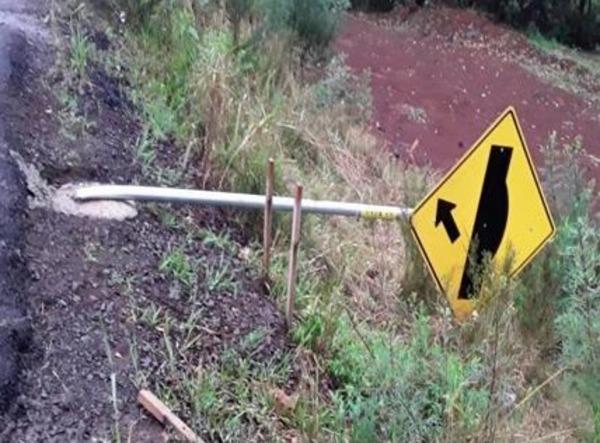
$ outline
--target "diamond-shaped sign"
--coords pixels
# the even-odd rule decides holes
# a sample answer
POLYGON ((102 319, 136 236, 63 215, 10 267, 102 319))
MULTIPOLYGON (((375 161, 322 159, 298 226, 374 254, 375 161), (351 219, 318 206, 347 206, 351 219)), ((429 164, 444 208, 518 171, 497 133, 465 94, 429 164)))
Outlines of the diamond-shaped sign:
POLYGON ((457 164, 425 198, 414 211, 410 221, 412 231, 427 264, 440 290, 445 293, 456 316, 461 320, 470 315, 474 308, 474 302, 480 294, 472 271, 481 264, 485 256, 491 255, 493 265, 502 266, 510 255, 510 275, 514 276, 527 265, 530 261, 554 235, 555 227, 514 109, 510 106, 465 154, 457 164))

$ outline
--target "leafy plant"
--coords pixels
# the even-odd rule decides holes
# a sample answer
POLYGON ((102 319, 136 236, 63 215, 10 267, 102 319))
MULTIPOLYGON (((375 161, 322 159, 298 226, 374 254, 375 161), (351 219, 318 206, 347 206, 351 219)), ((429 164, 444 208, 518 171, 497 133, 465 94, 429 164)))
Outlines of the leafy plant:
POLYGON ((584 49, 590 50, 600 43, 600 6, 595 0, 579 0, 575 1, 555 0, 537 1, 499 0, 446 0, 453 5, 463 7, 478 7, 491 13, 501 20, 521 29, 534 29, 533 33, 538 33, 549 39, 555 39, 565 44, 578 46, 584 49))
POLYGON ((429 318, 422 311, 417 315, 410 339, 404 343, 398 339, 374 331, 365 333, 366 353, 363 345, 351 338, 349 326, 341 329, 335 343, 339 351, 331 361, 330 369, 342 386, 333 399, 335 408, 350 424, 348 437, 353 441, 435 441, 443 436, 450 423, 456 436, 465 435, 481 426, 489 402, 484 380, 484 369, 482 361, 476 357, 466 359, 434 342, 429 323, 429 318))
POLYGON ((159 269, 169 274, 188 287, 193 284, 195 276, 195 270, 189 258, 185 253, 182 247, 178 247, 170 250, 168 254, 166 254, 161 263, 159 269))
POLYGON ((575 212, 561 225, 562 234, 559 249, 560 264, 562 269, 560 309, 555 321, 557 334, 561 341, 560 363, 569 369, 568 381, 574 388, 590 405, 594 417, 596 440, 600 439, 600 258, 600 226, 587 211, 591 202, 591 193, 589 192, 579 197, 575 212))
POLYGON ((351 5, 345 0, 258 0, 260 7, 264 14, 268 28, 276 32, 292 32, 302 43, 305 50, 321 53, 325 50, 334 37, 340 23, 341 13, 351 5))
POLYGON ((80 82, 82 81, 86 73, 86 70, 92 49, 91 43, 88 38, 78 26, 72 31, 71 38, 71 67, 75 72, 80 82))

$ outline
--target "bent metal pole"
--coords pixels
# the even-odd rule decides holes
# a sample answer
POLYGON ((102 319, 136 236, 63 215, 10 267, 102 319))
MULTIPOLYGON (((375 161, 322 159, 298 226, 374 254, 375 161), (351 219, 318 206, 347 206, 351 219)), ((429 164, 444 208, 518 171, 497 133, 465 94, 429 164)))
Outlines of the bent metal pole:
MULTIPOLYGON (((74 199, 82 201, 91 200, 109 200, 175 203, 187 203, 214 206, 225 206, 249 209, 264 209, 266 202, 265 196, 248 194, 198 190, 179 189, 159 187, 120 185, 91 185, 75 189, 74 199)), ((395 220, 408 218, 412 212, 411 208, 388 206, 303 199, 301 206, 303 212, 310 213, 356 217, 368 219, 395 220)), ((292 212, 294 207, 294 199, 286 197, 273 197, 273 210, 283 212, 292 212)))

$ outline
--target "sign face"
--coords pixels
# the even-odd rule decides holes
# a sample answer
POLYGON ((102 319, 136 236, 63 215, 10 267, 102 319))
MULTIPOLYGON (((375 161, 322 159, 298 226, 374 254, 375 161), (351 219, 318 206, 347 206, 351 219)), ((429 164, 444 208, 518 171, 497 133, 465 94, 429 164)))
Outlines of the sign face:
POLYGON ((546 202, 514 109, 510 106, 465 154, 458 163, 414 210, 410 220, 411 228, 423 256, 440 290, 446 294, 456 318, 464 319, 471 314, 480 292, 475 270, 480 270, 486 257, 491 257, 491 265, 498 268, 509 264, 509 275, 516 276, 555 234, 555 226, 546 202))

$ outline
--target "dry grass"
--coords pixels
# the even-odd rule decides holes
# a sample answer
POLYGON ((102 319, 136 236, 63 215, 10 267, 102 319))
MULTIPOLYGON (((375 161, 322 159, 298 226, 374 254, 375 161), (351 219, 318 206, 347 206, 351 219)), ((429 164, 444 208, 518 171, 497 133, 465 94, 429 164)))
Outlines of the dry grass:
POLYGON ((542 442, 565 443, 573 443, 582 441, 581 434, 593 427, 593 423, 589 422, 583 418, 589 415, 586 405, 577 399, 569 398, 564 392, 553 397, 546 395, 542 395, 533 402, 523 415, 521 423, 517 431, 512 434, 513 441, 520 442, 542 442))
POLYGON ((554 41, 550 41, 541 36, 531 39, 533 45, 537 47, 542 53, 538 56, 534 57, 517 54, 519 55, 506 54, 512 59, 519 63, 528 71, 549 84, 563 90, 595 105, 600 107, 600 98, 597 93, 600 82, 600 57, 596 54, 570 48, 554 41))
MULTIPOLYGON (((291 195, 293 182, 302 181, 307 198, 395 205, 413 205, 432 183, 436 176, 428 171, 410 168, 396 160, 367 130, 366 120, 345 104, 335 102, 325 110, 319 108, 311 85, 302 84, 294 73, 292 61, 286 61, 285 44, 271 43, 271 53, 281 58, 277 70, 267 69, 267 77, 241 76, 228 53, 211 59, 199 59, 193 75, 194 93, 191 107, 204 123, 204 137, 198 142, 202 153, 192 158, 211 168, 207 176, 216 187, 251 193, 262 193, 267 157, 276 158, 282 180, 277 189, 278 193, 291 195)), ((354 311, 365 311, 360 317, 386 323, 398 316, 398 296, 403 292, 405 244, 406 234, 395 222, 365 222, 353 219, 320 217, 314 219, 314 227, 308 235, 319 246, 317 255, 322 256, 344 282, 347 291, 351 292, 354 311)))

